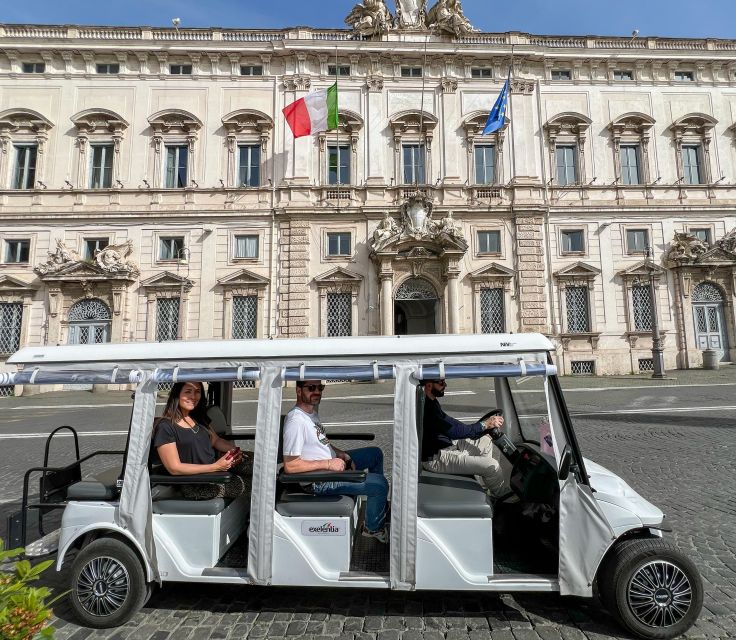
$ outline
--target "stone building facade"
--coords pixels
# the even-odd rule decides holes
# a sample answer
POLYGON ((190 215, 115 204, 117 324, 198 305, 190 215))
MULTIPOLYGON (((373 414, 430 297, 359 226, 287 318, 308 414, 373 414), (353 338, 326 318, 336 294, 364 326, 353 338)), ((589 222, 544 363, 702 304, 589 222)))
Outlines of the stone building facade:
POLYGON ((461 25, 453 30, 381 22, 381 32, 300 28, 279 30, 181 29, 0 25, 0 371, 8 354, 20 346, 115 341, 475 332, 543 331, 558 345, 558 364, 565 373, 634 374, 651 366, 651 309, 656 306, 668 368, 700 366, 704 347, 715 348, 725 362, 736 357, 736 41, 536 36, 522 33, 477 33, 461 25), (294 140, 280 111, 286 104, 338 81, 340 129, 294 140), (486 118, 512 64, 510 122, 491 136, 481 135, 486 118))

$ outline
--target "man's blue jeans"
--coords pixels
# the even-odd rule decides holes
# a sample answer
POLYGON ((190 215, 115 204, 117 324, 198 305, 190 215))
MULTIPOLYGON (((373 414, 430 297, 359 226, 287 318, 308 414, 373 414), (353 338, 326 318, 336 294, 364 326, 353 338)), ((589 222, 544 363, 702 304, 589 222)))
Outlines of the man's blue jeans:
POLYGON ((346 451, 353 461, 356 470, 369 470, 366 479, 363 483, 331 482, 314 483, 312 487, 314 495, 348 495, 353 496, 362 495, 367 496, 367 502, 365 518, 365 526, 370 531, 376 531, 382 528, 385 523, 389 485, 383 473, 383 454, 381 449, 377 447, 367 447, 346 451))

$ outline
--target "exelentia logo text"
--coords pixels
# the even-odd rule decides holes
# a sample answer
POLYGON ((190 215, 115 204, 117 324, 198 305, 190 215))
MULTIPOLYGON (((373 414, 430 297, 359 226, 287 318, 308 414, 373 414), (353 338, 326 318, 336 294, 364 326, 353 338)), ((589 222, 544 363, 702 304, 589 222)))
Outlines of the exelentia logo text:
POLYGON ((328 522, 323 524, 319 526, 309 527, 309 532, 312 533, 333 533, 331 534, 339 533, 339 528, 333 524, 328 522))

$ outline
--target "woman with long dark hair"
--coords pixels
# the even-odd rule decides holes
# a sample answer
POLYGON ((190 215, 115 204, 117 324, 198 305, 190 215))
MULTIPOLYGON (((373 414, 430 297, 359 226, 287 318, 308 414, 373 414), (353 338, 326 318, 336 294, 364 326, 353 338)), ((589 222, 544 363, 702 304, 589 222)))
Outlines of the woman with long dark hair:
POLYGON ((189 499, 209 499, 217 497, 236 497, 250 489, 252 470, 252 457, 235 446, 233 442, 221 438, 210 428, 206 410, 205 388, 202 382, 178 382, 173 385, 161 418, 155 420, 153 434, 153 462, 160 461, 171 475, 182 476, 225 471, 233 474, 233 480, 222 485, 182 485, 182 494, 189 499))

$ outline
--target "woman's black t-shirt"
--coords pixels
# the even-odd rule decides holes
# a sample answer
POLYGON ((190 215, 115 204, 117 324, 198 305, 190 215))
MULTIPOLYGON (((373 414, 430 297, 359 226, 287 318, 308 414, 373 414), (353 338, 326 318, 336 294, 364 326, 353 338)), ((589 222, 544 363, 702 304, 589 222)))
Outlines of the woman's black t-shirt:
POLYGON ((156 448, 164 444, 175 443, 181 463, 190 464, 213 464, 216 459, 216 453, 210 441, 209 431, 205 426, 198 423, 194 428, 184 428, 174 424, 169 419, 162 419, 155 425, 153 438, 152 457, 152 462, 161 462, 156 448))

